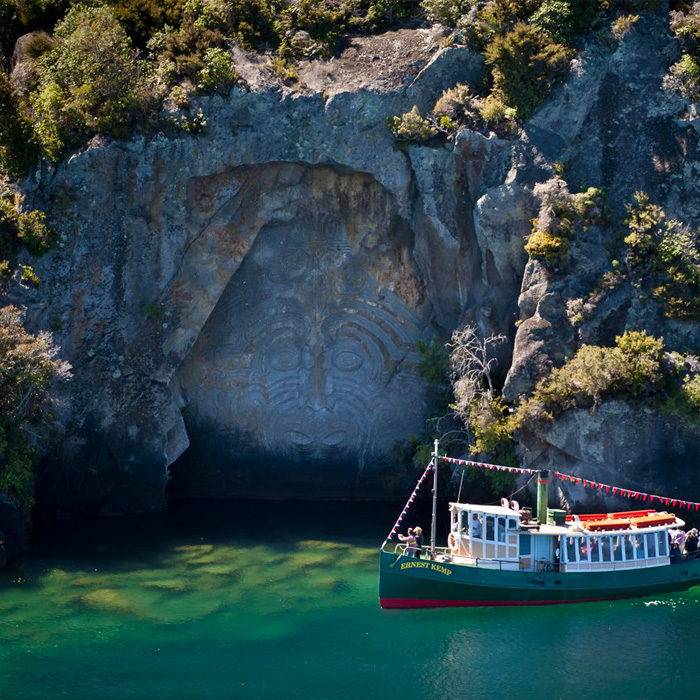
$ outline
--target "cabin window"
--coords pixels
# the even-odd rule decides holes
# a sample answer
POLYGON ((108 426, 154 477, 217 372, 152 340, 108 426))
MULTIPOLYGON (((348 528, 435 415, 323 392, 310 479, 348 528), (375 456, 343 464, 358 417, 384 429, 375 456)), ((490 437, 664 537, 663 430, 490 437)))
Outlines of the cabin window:
POLYGON ((485 538, 488 541, 495 541, 495 534, 494 530, 495 526, 495 517, 491 515, 486 515, 485 518, 486 531, 485 538))
POLYGON ((644 535, 639 533, 632 536, 634 541, 635 557, 637 560, 645 558, 644 535))
POLYGON ((611 541, 611 537, 605 536, 601 538, 600 548, 601 552, 601 560, 604 562, 611 562, 612 560, 611 541))
POLYGON ((591 555, 590 560, 593 562, 600 562, 600 542, 598 536, 590 539, 590 553, 591 555))
POLYGON ((475 539, 482 539, 483 535, 483 515, 475 513, 473 513, 470 520, 471 526, 471 537, 475 539))
POLYGON ((623 548, 622 541, 620 536, 613 536, 612 539, 612 549, 613 561, 622 561, 623 557, 623 548))
POLYGON ((583 537, 580 539, 579 554, 579 561, 584 562, 589 562, 589 537, 583 537))
POLYGON ((505 543, 506 537, 506 529, 505 531, 506 518, 500 515, 497 519, 497 538, 498 542, 505 543))
POLYGON ((630 535, 624 535, 623 538, 624 553, 624 557, 626 561, 634 561, 633 548, 630 535))
POLYGON ((568 562, 577 562, 577 557, 576 557, 578 546, 577 547, 578 541, 577 543, 578 538, 570 537, 566 539, 566 558, 568 562))
POLYGON ((469 523, 469 511, 460 511, 460 532, 465 533, 467 532, 469 523))
POLYGON ((647 553, 650 558, 656 558, 656 533, 646 533, 647 553))
POLYGON ((658 550, 659 556, 668 556, 668 544, 667 535, 665 531, 660 531, 656 533, 657 537, 658 550))
POLYGON ((531 549, 532 551, 531 542, 531 535, 520 534, 519 539, 519 552, 520 556, 527 556, 531 555, 531 549))

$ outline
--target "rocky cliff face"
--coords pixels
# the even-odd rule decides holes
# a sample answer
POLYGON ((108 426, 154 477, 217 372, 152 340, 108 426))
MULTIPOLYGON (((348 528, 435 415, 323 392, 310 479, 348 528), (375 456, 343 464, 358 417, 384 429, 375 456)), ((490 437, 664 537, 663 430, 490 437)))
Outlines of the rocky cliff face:
MULTIPOLYGON (((512 141, 464 130, 453 141, 398 147, 385 124, 386 117, 412 108, 429 109, 444 89, 478 78, 481 58, 461 47, 441 48, 437 30, 404 30, 356 42, 334 63, 311 63, 301 70, 302 90, 281 88, 241 54, 238 61, 250 88, 200 101, 208 122, 205 134, 111 142, 96 140, 52 170, 44 170, 23 185, 31 204, 47 209, 60 228, 61 245, 34 266, 42 279, 41 290, 18 293, 34 327, 53 327, 73 370, 69 434, 42 472, 41 502, 61 509, 115 511, 163 507, 168 469, 172 466, 180 489, 191 494, 329 498, 382 497, 405 491, 405 481, 393 468, 392 444, 420 430, 430 410, 430 388, 417 376, 417 341, 446 336, 461 322, 475 321, 484 332, 505 332, 515 343, 505 394, 512 398, 530 390, 546 368, 559 363, 584 340, 605 343, 627 327, 646 326, 685 346, 699 336, 696 325, 666 323, 623 289, 598 309, 582 328, 573 328, 566 315, 566 300, 585 293, 610 265, 606 234, 597 231, 576 244, 575 267, 557 274, 528 259, 522 247, 537 209, 533 186, 552 177, 557 160, 569 163, 569 183, 604 186, 618 212, 636 189, 645 189, 680 219, 697 220, 697 127, 681 103, 660 91, 661 77, 676 55, 664 16, 644 18, 617 48, 593 47, 573 63, 569 80, 512 141)), ((523 454, 535 464, 561 466, 561 460, 621 465, 621 450, 586 449, 571 436, 596 434, 585 443, 623 445, 643 430, 653 445, 635 455, 637 468, 657 484, 670 424, 647 431, 642 421, 605 421, 608 412, 593 416, 576 413, 552 433, 525 438, 523 454)))
POLYGON ((134 139, 127 143, 96 141, 25 186, 29 199, 55 216, 61 235, 59 248, 34 265, 43 281, 40 292, 22 292, 34 326, 58 328, 56 335, 73 367, 69 434, 42 474, 41 500, 63 509, 131 510, 162 507, 169 466, 173 465, 179 489, 191 494, 330 498, 383 498, 406 488, 394 469, 393 444, 421 431, 431 407, 430 387, 417 376, 417 341, 447 336, 465 314, 506 330, 513 322, 524 257, 522 241, 532 196, 509 182, 512 144, 466 131, 454 143, 398 148, 385 124, 386 117, 417 105, 426 110, 448 86, 477 77, 482 59, 463 48, 438 49, 439 31, 405 30, 373 39, 363 51, 381 51, 380 69, 363 79, 352 60, 338 59, 333 69, 353 86, 342 89, 314 63, 306 68, 311 86, 299 94, 262 81, 254 66, 243 67, 253 88, 201 101, 208 125, 204 135, 134 139), (514 212, 499 211, 508 198, 518 202, 514 212))

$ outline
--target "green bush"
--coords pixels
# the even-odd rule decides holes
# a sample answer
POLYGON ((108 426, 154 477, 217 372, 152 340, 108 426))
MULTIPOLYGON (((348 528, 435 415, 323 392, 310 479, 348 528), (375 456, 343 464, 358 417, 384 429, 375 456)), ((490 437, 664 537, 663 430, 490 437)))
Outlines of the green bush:
POLYGON ((397 140, 403 141, 424 142, 436 136, 437 132, 435 128, 427 119, 422 117, 419 112, 416 105, 409 112, 405 113, 401 116, 395 116, 388 118, 387 123, 392 132, 397 140))
POLYGON ((216 92, 224 94, 228 93, 237 80, 238 75, 234 68, 233 60, 231 54, 226 50, 219 48, 210 48, 205 53, 203 59, 204 67, 199 73, 197 87, 200 92, 211 94, 216 92))
POLYGON ((29 286, 37 288, 40 286, 40 279, 39 277, 31 266, 24 265, 20 265, 21 272, 20 277, 21 282, 29 286))
POLYGON ((14 92, 10 82, 4 71, 0 70, 0 170, 10 174, 15 177, 25 175, 38 158, 39 151, 31 121, 26 115, 18 97, 14 92))
POLYGON ((56 233, 55 229, 47 225, 45 212, 34 210, 26 213, 20 213, 18 217, 18 227, 17 238, 27 249, 31 253, 38 256, 42 255, 51 249, 55 241, 56 233))
POLYGON ((46 152, 50 157, 57 158, 65 145, 77 145, 85 137, 95 133, 107 133, 119 136, 127 135, 133 125, 145 112, 150 99, 154 97, 146 63, 135 56, 130 40, 109 9, 102 7, 87 7, 75 6, 57 26, 56 34, 62 41, 39 61, 39 86, 30 99, 37 123, 37 132, 46 152))
POLYGON ((471 7, 475 4, 474 0, 421 0, 421 6, 428 20, 438 22, 449 27, 456 27, 459 19, 468 12, 471 7))
POLYGON ((542 421, 550 420, 565 411, 575 407, 594 407, 599 405, 604 398, 617 396, 638 398, 645 394, 651 395, 663 386, 663 338, 656 339, 641 331, 629 331, 617 337, 615 347, 581 346, 573 358, 561 367, 553 369, 549 375, 538 383, 531 397, 521 402, 512 415, 509 424, 509 430, 514 431, 528 427, 532 428, 542 421))
POLYGON ((564 0, 544 0, 529 20, 532 25, 543 31, 548 33, 555 41, 562 43, 568 43, 573 39, 575 32, 573 10, 570 4, 564 0))
POLYGON ((517 109, 518 118, 527 119, 534 110, 566 76, 573 53, 563 45, 554 41, 535 27, 521 23, 503 36, 496 36, 486 50, 486 62, 492 68, 494 92, 506 105, 517 109))
POLYGON ((658 242, 661 236, 662 224, 665 215, 661 207, 650 203, 647 194, 641 191, 637 191, 634 196, 634 203, 626 205, 627 217, 625 223, 630 231, 624 240, 626 247, 628 264, 634 269, 638 269, 644 272, 656 267, 656 252, 658 248, 658 242))
POLYGON ((627 14, 621 16, 614 20, 611 26, 611 30, 614 37, 619 41, 623 40, 632 30, 637 21, 640 19, 639 15, 627 14))
POLYGON ((570 243, 567 238, 544 231, 535 230, 530 236, 525 246, 525 251, 532 257, 540 259, 551 263, 562 261, 565 257, 568 251, 570 243))
POLYGON ((70 376, 68 364, 55 359, 57 350, 48 334, 30 335, 22 326, 22 316, 15 307, 0 308, 0 490, 17 499, 23 508, 31 508, 34 496, 33 491, 34 477, 32 468, 36 458, 38 441, 45 436, 50 422, 50 381, 55 378, 66 379, 70 376))
POLYGON ((696 101, 700 100, 700 58, 686 54, 677 62, 671 66, 668 73, 663 79, 662 86, 666 91, 675 92, 684 98, 692 101, 696 101))

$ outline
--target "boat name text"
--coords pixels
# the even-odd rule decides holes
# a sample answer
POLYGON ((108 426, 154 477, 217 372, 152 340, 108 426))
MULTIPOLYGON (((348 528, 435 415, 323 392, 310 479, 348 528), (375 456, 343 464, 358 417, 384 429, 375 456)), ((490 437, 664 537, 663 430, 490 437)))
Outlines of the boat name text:
POLYGON ((405 562, 401 564, 400 570, 416 568, 427 569, 441 573, 447 576, 451 576, 452 571, 446 567, 432 562, 413 561, 411 562, 405 562))

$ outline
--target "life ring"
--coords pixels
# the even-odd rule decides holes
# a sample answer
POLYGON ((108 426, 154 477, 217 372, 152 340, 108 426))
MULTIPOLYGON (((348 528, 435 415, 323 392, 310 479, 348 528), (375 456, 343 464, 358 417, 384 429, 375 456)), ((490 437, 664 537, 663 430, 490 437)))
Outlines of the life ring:
POLYGON ((448 539, 448 545, 450 549, 453 554, 457 554, 459 550, 459 547, 456 536, 454 532, 450 532, 448 539))

